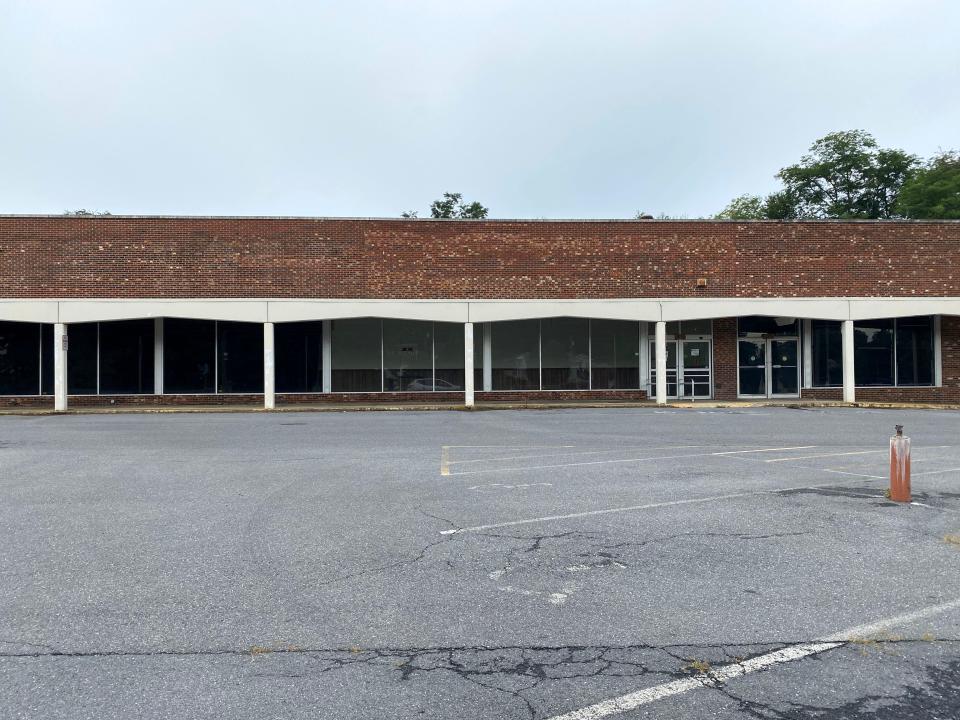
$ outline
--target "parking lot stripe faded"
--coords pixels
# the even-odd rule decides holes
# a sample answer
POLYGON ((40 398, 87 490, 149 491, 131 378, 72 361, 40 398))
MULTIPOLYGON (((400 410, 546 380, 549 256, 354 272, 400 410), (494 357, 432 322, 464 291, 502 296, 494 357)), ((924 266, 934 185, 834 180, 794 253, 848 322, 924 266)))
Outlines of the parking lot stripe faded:
POLYGON ((649 456, 621 459, 539 465, 505 468, 498 468, 450 473, 448 468, 448 472, 440 474, 455 476, 462 476, 486 473, 513 472, 521 470, 552 469, 566 467, 576 467, 661 460, 718 456, 726 456, 740 454, 770 452, 792 450, 809 449, 818 447, 814 445, 804 446, 754 449, 662 456, 649 456))
POLYGON ((665 683, 601 702, 569 713, 554 716, 548 720, 597 720, 632 710, 664 698, 684 693, 698 688, 718 686, 724 682, 755 672, 805 658, 837 648, 852 640, 863 639, 893 627, 928 618, 960 608, 960 599, 952 601, 863 625, 852 627, 816 642, 797 644, 737 663, 733 663, 697 676, 665 683))

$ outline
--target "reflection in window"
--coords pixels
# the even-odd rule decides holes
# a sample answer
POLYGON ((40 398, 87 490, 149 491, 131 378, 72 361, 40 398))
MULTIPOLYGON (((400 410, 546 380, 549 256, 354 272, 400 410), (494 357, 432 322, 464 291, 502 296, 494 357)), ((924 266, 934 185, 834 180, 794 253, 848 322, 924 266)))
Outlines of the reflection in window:
POLYGON ((11 322, 0 322, 0 395, 38 395, 40 377, 40 348, 41 326, 35 323, 11 322))
POLYGON ((589 389, 589 323, 588 319, 561 317, 541 320, 541 341, 542 389, 589 389))
POLYGON ((636 389, 639 385, 639 323, 630 321, 604 320, 593 320, 589 323, 591 328, 592 376, 592 388, 597 389, 636 389))
POLYGON ((493 390, 539 390, 539 320, 522 320, 492 323, 491 327, 492 331, 492 374, 493 390))
POLYGON ((361 318, 331 321, 332 361, 332 391, 337 392, 378 392, 382 390, 383 375, 381 371, 382 363, 381 323, 378 318, 361 318))
POLYGON ((217 393, 262 393, 264 377, 263 360, 263 325, 257 323, 241 322, 217 322, 217 393))
POLYGON ((784 317, 746 316, 738 319, 738 333, 740 337, 753 337, 766 335, 779 336, 796 336, 800 333, 797 318, 784 317))
POLYGON ((205 320, 191 320, 167 318, 164 322, 164 346, 163 353, 164 393, 174 394, 179 393, 213 393, 215 389, 215 322, 205 320))
POLYGON ((388 391, 432 391, 434 386, 432 360, 433 347, 432 322, 384 319, 382 323, 383 329, 383 390, 388 391))
POLYGON ((132 320, 100 323, 100 346, 99 355, 100 385, 100 394, 149 394, 154 392, 154 320, 132 320))
POLYGON ((934 341, 933 318, 929 316, 896 319, 896 366, 897 384, 903 386, 933 385, 934 379, 934 341))
MULTIPOLYGON (((464 326, 459 323, 438 322, 433 324, 435 359, 435 391, 455 391, 464 389, 464 326)), ((477 356, 478 333, 482 358, 482 330, 480 325, 474 325, 475 338, 474 359, 477 356)))
POLYGON ((92 395, 97 393, 97 337, 98 327, 96 322, 71 324, 67 327, 68 341, 67 364, 67 380, 68 394, 77 395, 92 395))
POLYGON ((275 362, 275 384, 277 393, 321 392, 323 380, 322 373, 322 321, 279 323, 274 326, 275 362))
POLYGON ((894 320, 868 320, 854 323, 855 377, 856 386, 894 386, 894 320))
POLYGON ((811 345, 813 364, 813 376, 812 380, 815 387, 841 387, 843 383, 842 354, 842 340, 841 323, 837 321, 814 320, 811 324, 811 345))

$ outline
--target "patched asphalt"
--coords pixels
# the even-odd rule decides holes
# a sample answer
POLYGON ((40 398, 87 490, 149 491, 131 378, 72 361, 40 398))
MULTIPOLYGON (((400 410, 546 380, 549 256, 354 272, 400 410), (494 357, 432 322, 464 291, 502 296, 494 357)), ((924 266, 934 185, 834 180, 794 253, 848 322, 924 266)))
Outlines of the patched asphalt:
POLYGON ((537 411, 114 415, 0 417, 0 708, 12 718, 550 718, 689 677, 702 685, 606 718, 954 718, 960 715, 960 608, 933 612, 809 656, 721 682, 711 680, 716 670, 854 628, 960 600, 960 411, 758 407, 735 409, 616 408, 537 411), (912 439, 915 505, 896 505, 885 499, 888 439, 899 422, 912 439))

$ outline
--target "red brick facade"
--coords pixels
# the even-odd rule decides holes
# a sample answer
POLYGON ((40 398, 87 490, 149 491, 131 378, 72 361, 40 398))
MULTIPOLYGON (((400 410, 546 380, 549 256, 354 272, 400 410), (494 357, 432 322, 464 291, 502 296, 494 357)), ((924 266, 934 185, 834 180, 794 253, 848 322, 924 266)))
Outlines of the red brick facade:
POLYGON ((30 217, 0 216, 0 297, 11 298, 478 298, 809 297, 882 296, 960 296, 960 222, 505 221, 108 217, 30 217))

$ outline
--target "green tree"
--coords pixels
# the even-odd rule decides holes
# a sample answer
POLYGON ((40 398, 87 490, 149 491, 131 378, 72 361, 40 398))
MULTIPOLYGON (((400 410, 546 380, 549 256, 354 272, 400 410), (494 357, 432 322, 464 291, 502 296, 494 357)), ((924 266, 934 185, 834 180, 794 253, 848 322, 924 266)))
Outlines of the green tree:
POLYGON ((919 165, 916 157, 898 149, 881 149, 871 135, 861 130, 833 132, 816 141, 799 163, 782 169, 777 175, 789 196, 795 199, 796 216, 806 218, 859 218, 870 219, 895 217, 894 207, 901 187, 919 165))
POLYGON ((734 199, 717 217, 739 219, 848 218, 880 219, 897 217, 899 212, 897 202, 902 186, 918 171, 919 159, 901 150, 880 148, 871 134, 861 130, 833 132, 815 141, 799 163, 782 168, 776 176, 782 183, 782 189, 766 197, 744 195, 734 199))
POLYGON ((898 213, 913 219, 960 219, 960 151, 945 151, 933 157, 903 185, 896 206, 898 213))
MULTIPOLYGON (((443 219, 485 219, 488 215, 489 209, 476 201, 469 203, 464 202, 462 193, 454 193, 444 192, 442 198, 434 201, 430 207, 431 217, 443 219)), ((402 213, 403 218, 418 218, 418 211, 407 211, 402 213)))

